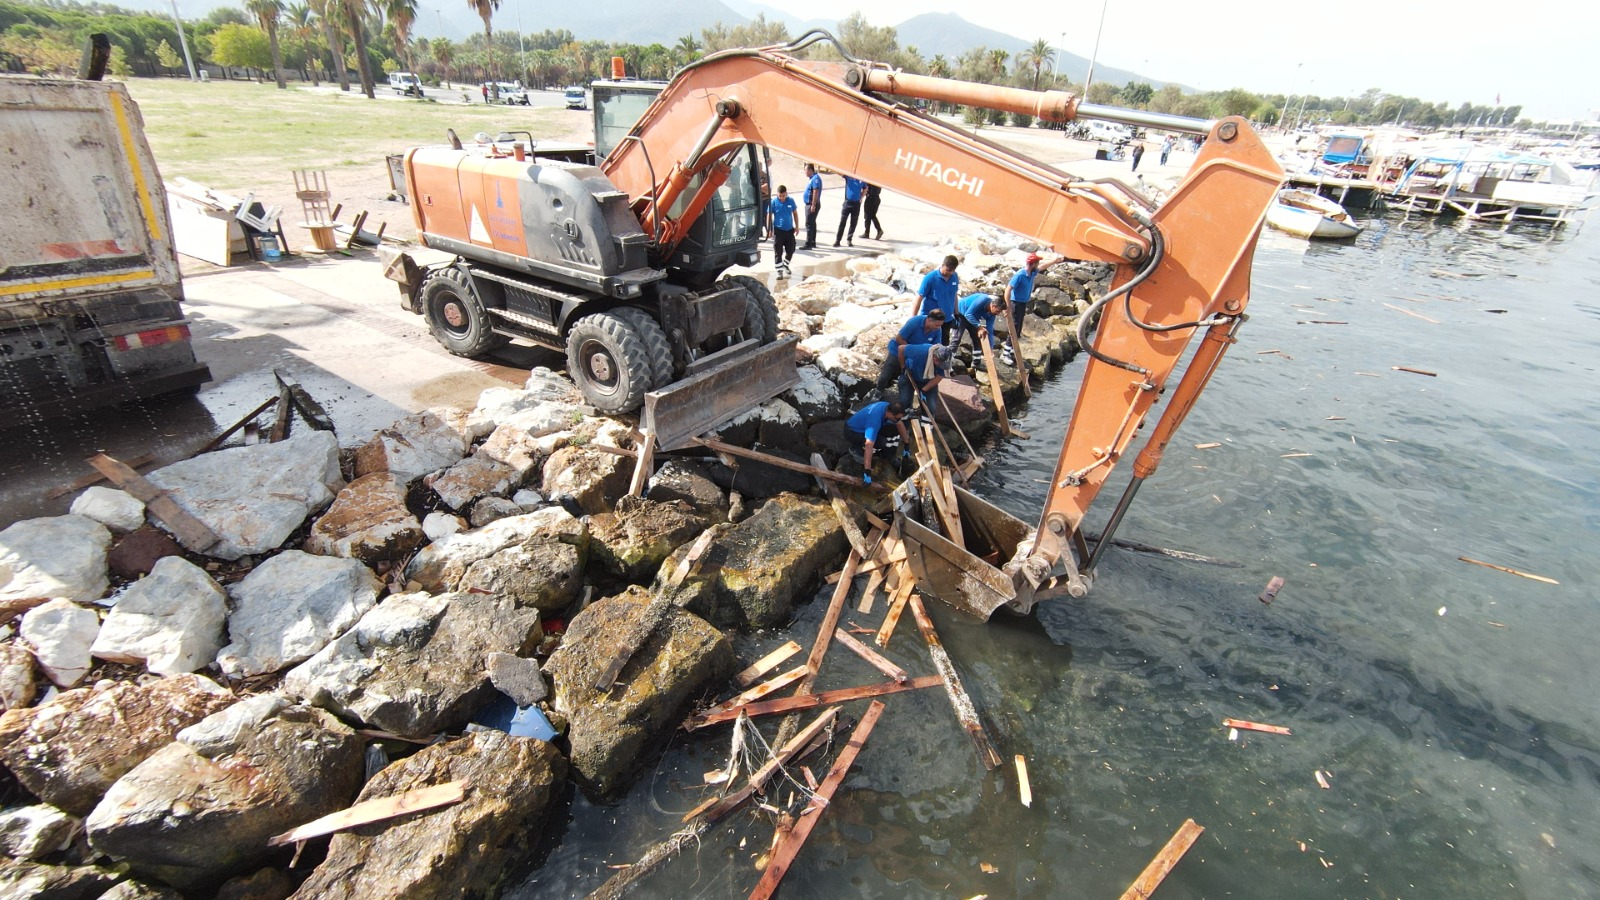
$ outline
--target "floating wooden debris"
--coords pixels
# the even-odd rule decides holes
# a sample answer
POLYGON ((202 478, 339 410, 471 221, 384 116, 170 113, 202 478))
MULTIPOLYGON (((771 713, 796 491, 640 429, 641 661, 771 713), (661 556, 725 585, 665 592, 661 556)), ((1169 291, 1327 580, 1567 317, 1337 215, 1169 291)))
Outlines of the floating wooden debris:
POLYGON ((762 900, 771 896, 786 873, 848 772, 885 708, 881 701, 874 701, 856 727, 828 773, 791 829, 781 837, 771 856, 769 864, 751 895, 752 900, 762 900))
POLYGON ((1281 454, 1279 458, 1299 458, 1310 457, 1314 454, 1307 452, 1291 452, 1293 453, 1281 454))
POLYGON ((1432 371, 1406 366, 1397 366, 1391 366, 1392 370, 1422 375, 1430 377, 1437 377, 1437 373, 1432 371))
POLYGON ((1231 718, 1225 718, 1222 724, 1227 727, 1236 729, 1253 731, 1288 736, 1292 735, 1290 729, 1285 727, 1259 723, 1231 718))
POLYGON ((785 713, 912 690, 917 690, 943 685, 942 679, 937 676, 922 676, 902 682, 888 682, 756 702, 746 706, 720 712, 708 716, 695 727, 706 727, 735 719, 742 713, 754 718, 759 716, 785 713))
POLYGON ((1274 576, 1269 581, 1265 588, 1257 598, 1265 605, 1271 605, 1285 581, 1282 577, 1274 576))
POLYGON ((374 799, 358 803, 344 810, 327 815, 268 839, 268 846, 278 846, 310 839, 350 828, 459 802, 463 799, 467 781, 453 781, 448 783, 419 789, 393 796, 374 799))
POLYGON ((992 770, 1000 765, 1001 760, 982 725, 976 708, 963 686, 952 659, 948 655, 920 598, 914 595, 909 602, 917 624, 927 644, 936 669, 939 673, 958 719, 972 740, 980 761, 987 769, 992 770))
POLYGON ((1441 324, 1440 321, 1413 311, 1405 309, 1389 303, 1385 302, 1382 305, 1388 308, 1425 321, 1435 324, 1441 324))
POLYGON ((1325 790, 1330 789, 1330 785, 1323 771, 1319 769, 1314 772, 1315 779, 1321 789, 1325 790))
POLYGON ((905 682, 909 677, 905 671, 865 645, 842 629, 835 629, 835 639, 882 673, 898 682, 905 682))
POLYGON ((1296 323, 1297 324, 1332 325, 1346 325, 1349 323, 1345 321, 1325 320, 1303 320, 1296 323))
POLYGON ((1031 808, 1032 798, 1031 786, 1025 757, 1021 754, 1015 754, 1014 762, 1018 778, 1019 795, 1022 805, 1031 808))
POLYGON ((1559 581, 1543 576, 1524 572, 1516 569, 1494 564, 1471 558, 1460 556, 1458 560, 1514 575, 1550 584, 1559 585, 1559 581))
POLYGON ((799 651, 801 648, 798 642, 791 640, 765 656, 734 676, 734 680, 742 687, 749 687, 762 677, 799 651))
POLYGON ((1347 417, 1339 416, 1329 416, 1325 417, 1325 421, 1345 421, 1347 417))
POLYGON ((1205 830, 1191 819, 1187 819, 1179 828, 1134 882, 1121 896, 1120 900, 1147 900, 1205 830))
POLYGON ((1379 378, 1385 377, 1379 373, 1375 373, 1356 371, 1355 374, 1359 376, 1379 378))
POLYGON ((810 672, 807 667, 802 665, 758 685, 724 702, 717 704, 685 721, 683 728, 692 730, 709 715, 739 708, 761 699, 798 681, 810 672))
POLYGON ((1195 450, 1202 450, 1213 449, 1222 446, 1222 442, 1207 442, 1193 445, 1195 450))

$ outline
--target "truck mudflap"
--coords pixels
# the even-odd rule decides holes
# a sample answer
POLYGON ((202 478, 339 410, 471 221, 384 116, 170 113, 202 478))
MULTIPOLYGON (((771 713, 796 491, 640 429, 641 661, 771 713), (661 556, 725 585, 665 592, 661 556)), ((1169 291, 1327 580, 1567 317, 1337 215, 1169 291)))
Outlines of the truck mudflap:
POLYGON ((774 398, 799 383, 796 355, 797 338, 789 334, 767 345, 747 341, 696 361, 687 377, 658 390, 646 394, 641 426, 653 435, 659 450, 667 451, 693 447, 696 438, 715 429, 729 420, 774 398))
POLYGON ((1030 525, 958 486, 955 490, 965 546, 959 545, 921 521, 934 519, 929 504, 917 494, 915 474, 896 491, 895 519, 906 547, 907 559, 920 591, 985 622, 1001 607, 1022 615, 1029 613, 1037 602, 1060 592, 1037 588, 1019 562, 1031 549, 1034 530, 1030 525))

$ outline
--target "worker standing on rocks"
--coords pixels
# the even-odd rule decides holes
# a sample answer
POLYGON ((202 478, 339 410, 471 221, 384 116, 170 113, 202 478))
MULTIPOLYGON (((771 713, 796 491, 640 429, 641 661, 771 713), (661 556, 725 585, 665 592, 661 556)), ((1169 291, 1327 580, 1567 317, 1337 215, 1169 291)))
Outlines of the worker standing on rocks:
POLYGON ((919 289, 919 313, 926 315, 934 309, 942 310, 944 321, 939 343, 949 344, 955 325, 957 291, 960 280, 955 271, 960 262, 955 255, 947 255, 939 268, 928 273, 924 278, 919 289))
POLYGON ((899 402, 881 401, 870 404, 850 416, 845 426, 852 450, 860 452, 864 471, 862 483, 870 485, 875 453, 897 462, 909 455, 909 438, 904 423, 905 407, 899 402))
POLYGON ((970 334, 974 345, 974 353, 981 352, 979 341, 986 339, 992 349, 999 346, 995 336, 996 316, 1004 309, 1004 300, 980 291, 962 298, 957 303, 957 326, 951 348, 953 352, 960 349, 966 336, 970 334))
POLYGON ((1015 364, 1012 358, 1012 343, 1020 344, 1028 305, 1031 299, 1035 280, 1041 269, 1041 256, 1037 253, 1030 253, 1026 258, 1024 267, 1018 270, 1010 280, 1005 289, 1005 298, 1009 303, 1011 318, 1011 333, 1014 340, 1003 347, 1002 357, 1009 366, 1015 364))

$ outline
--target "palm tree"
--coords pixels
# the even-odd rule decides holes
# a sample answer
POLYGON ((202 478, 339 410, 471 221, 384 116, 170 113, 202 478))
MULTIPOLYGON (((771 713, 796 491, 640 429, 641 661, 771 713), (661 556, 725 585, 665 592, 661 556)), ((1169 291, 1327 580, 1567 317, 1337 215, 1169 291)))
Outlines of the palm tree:
POLYGON ((455 44, 446 37, 439 37, 432 42, 430 48, 434 61, 442 68, 446 81, 451 81, 451 65, 454 61, 455 51, 455 44))
POLYGON ((383 9, 394 29, 394 37, 397 51, 403 60, 408 70, 415 70, 409 47, 411 30, 417 18, 418 8, 416 0, 383 0, 383 9))
POLYGON ((367 48, 365 17, 368 11, 368 0, 336 0, 345 20, 346 29, 354 41, 357 58, 357 68, 363 93, 370 99, 375 99, 374 84, 367 48))
POLYGON ((304 48, 307 69, 314 86, 319 86, 320 82, 318 77, 315 41, 317 27, 315 14, 306 3, 298 3, 287 8, 286 14, 291 27, 291 32, 304 48))
POLYGON ((262 29, 268 34, 277 87, 285 90, 287 87, 282 65, 282 60, 278 37, 278 26, 280 14, 284 12, 283 0, 245 0, 245 7, 256 19, 262 29))
POLYGON ((699 58, 702 48, 694 34, 689 34, 680 37, 677 43, 673 49, 679 54, 676 58, 682 61, 680 65, 693 61, 699 58))
POLYGON ((1033 68, 1033 76, 1032 89, 1037 91, 1043 67, 1048 67, 1054 69, 1052 50, 1047 40, 1040 38, 1020 54, 1018 60, 1019 64, 1033 68))
MULTIPOLYGON (((485 46, 491 68, 489 81, 494 84, 497 80, 492 67, 494 59, 491 20, 493 15, 501 5, 501 0, 467 0, 467 5, 479 15, 484 24, 485 46)), ((498 84, 494 85, 495 98, 498 99, 498 84)))
POLYGON ((342 31, 335 25, 340 13, 339 0, 308 0, 322 25, 327 46, 341 90, 348 92, 350 87, 345 59, 342 31))
POLYGON ((946 78, 950 77, 951 71, 949 63, 943 54, 935 54, 929 64, 929 70, 930 74, 937 77, 946 78))
POLYGON ((991 69, 996 76, 1002 76, 1005 72, 1006 62, 1009 57, 1009 53, 1001 49, 993 49, 989 51, 989 64, 991 69))

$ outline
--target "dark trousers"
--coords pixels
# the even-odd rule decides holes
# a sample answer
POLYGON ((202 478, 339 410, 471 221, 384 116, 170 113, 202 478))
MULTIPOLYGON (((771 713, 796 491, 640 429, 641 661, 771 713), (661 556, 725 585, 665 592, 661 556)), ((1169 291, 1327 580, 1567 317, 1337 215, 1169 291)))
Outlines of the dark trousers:
POLYGON ((1028 304, 1013 302, 1009 304, 1011 316, 1012 334, 1015 339, 1019 341, 1022 336, 1027 312, 1028 304))
POLYGON ((805 249, 815 249, 816 238, 821 209, 819 202, 814 210, 810 207, 807 208, 806 233, 806 238, 805 249))
POLYGON ((930 416, 936 415, 936 410, 933 404, 937 403, 938 386, 924 392, 923 386, 925 382, 913 381, 910 372, 902 372, 899 381, 899 394, 898 399, 904 409, 911 410, 913 398, 924 393, 928 394, 928 399, 932 402, 923 410, 930 416))
MULTIPOLYGON (((901 439, 898 430, 887 424, 874 441, 875 457, 892 460, 896 458, 901 447, 901 439)), ((865 433, 852 430, 847 427, 845 431, 850 447, 859 460, 864 451, 865 441, 865 433)))
POLYGON ((835 242, 836 246, 847 234, 852 241, 856 230, 861 206, 861 201, 845 201, 841 208, 841 216, 835 242))
POLYGON ((862 231, 864 238, 870 237, 873 229, 875 228, 881 238, 883 230, 877 216, 881 202, 881 198, 877 196, 869 196, 864 201, 863 212, 862 231))
POLYGON ((783 229, 773 228, 773 234, 775 263, 780 265, 785 263, 793 257, 796 247, 795 229, 783 229))
POLYGON ((902 367, 895 353, 889 353, 883 363, 875 385, 879 391, 884 391, 891 387, 902 372, 902 367))
MULTIPOLYGON (((952 343, 948 345, 953 352, 960 348, 966 336, 971 336, 975 353, 982 353, 978 343, 980 339, 980 326, 968 320, 962 316, 958 316, 956 322, 957 327, 952 343)), ((990 335, 991 348, 996 345, 994 336, 990 335)))

